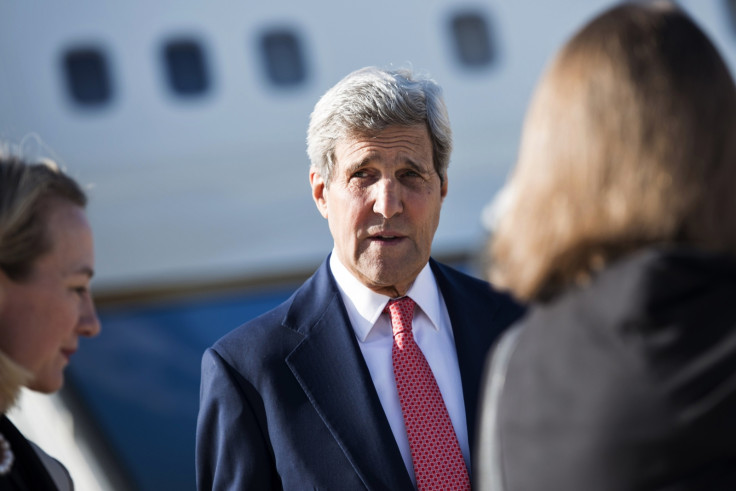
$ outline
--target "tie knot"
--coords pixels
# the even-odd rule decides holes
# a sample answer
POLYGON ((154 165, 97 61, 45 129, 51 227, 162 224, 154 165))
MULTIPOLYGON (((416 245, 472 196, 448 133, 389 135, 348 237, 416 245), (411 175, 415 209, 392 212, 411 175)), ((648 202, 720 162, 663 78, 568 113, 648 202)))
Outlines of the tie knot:
POLYGON ((389 301, 383 312, 389 312, 394 335, 402 331, 411 331, 415 302, 409 297, 402 297, 398 299, 389 301))

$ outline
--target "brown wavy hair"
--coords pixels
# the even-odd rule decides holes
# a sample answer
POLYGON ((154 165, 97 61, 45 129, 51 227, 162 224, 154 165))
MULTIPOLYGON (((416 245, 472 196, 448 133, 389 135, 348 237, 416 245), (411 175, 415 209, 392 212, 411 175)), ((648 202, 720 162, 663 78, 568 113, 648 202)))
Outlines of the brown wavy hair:
POLYGON ((668 243, 687 244, 711 250, 736 253, 736 119, 736 87, 727 67, 710 40, 685 13, 668 2, 648 4, 625 4, 608 10, 588 23, 563 47, 539 83, 527 114, 517 164, 506 189, 508 199, 491 241, 490 280, 524 300, 544 300, 616 258, 651 244, 668 243))

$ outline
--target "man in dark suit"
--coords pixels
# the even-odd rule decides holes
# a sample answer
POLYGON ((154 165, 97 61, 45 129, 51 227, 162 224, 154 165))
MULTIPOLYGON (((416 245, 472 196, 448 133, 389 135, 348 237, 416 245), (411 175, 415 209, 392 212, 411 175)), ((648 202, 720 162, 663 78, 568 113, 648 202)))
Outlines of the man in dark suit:
POLYGON ((432 260, 429 253, 447 188, 447 170, 452 144, 446 108, 435 82, 404 72, 366 68, 348 75, 320 99, 311 116, 308 137, 312 194, 320 213, 327 219, 335 244, 332 252, 316 273, 282 305, 229 333, 204 353, 196 454, 198 489, 335 489, 339 490, 468 489, 477 397, 485 354, 497 335, 521 315, 521 309, 507 297, 493 291, 490 285, 432 260))

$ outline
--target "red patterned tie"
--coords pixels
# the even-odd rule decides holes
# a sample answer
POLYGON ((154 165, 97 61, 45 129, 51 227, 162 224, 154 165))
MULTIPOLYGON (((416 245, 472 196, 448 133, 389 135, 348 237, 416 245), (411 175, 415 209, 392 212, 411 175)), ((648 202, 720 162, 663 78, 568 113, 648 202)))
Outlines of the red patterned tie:
POLYGON ((418 490, 470 490, 469 475, 450 418, 433 374, 424 356, 414 340, 412 332, 412 322, 415 302, 408 297, 403 297, 397 300, 390 300, 384 311, 390 313, 394 339, 392 354, 395 379, 410 446, 418 490))

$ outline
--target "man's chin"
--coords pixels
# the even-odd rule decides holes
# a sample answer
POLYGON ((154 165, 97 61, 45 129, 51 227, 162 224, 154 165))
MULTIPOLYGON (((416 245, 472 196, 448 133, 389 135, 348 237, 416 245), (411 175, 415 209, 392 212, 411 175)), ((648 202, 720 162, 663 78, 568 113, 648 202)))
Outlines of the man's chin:
POLYGON ((407 290, 413 283, 416 278, 417 274, 414 270, 407 268, 405 264, 394 264, 387 262, 381 264, 381 267, 373 269, 369 275, 364 275, 363 283, 374 291, 392 297, 392 298, 405 295, 407 290))

